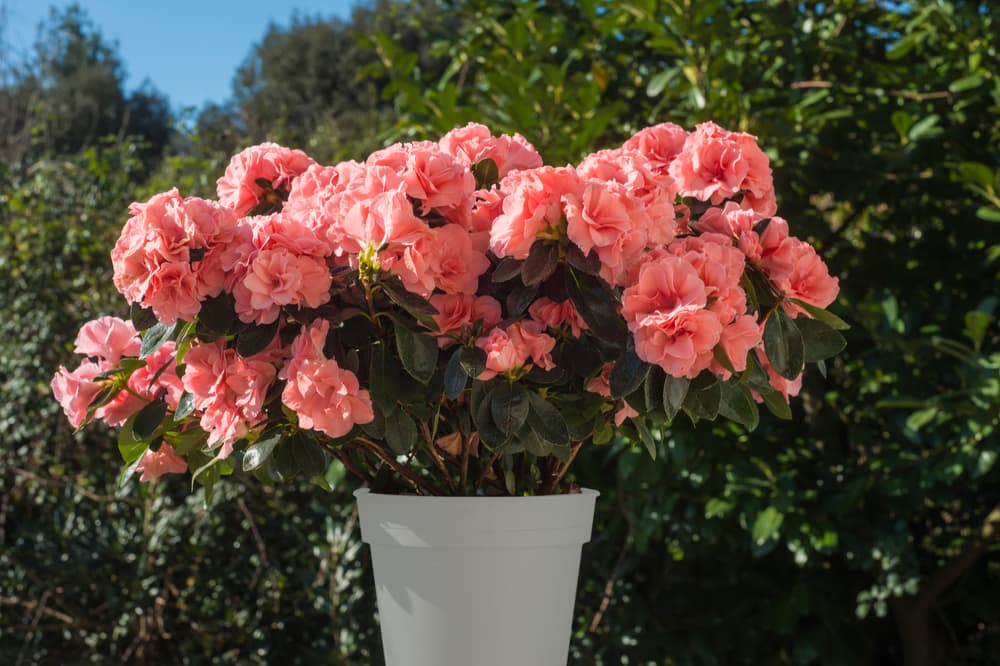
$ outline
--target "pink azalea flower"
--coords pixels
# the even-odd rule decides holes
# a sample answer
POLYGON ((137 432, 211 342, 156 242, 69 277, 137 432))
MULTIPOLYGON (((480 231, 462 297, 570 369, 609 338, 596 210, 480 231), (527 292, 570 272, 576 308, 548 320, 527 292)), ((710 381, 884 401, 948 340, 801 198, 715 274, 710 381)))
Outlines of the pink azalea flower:
POLYGON ((340 368, 336 360, 326 358, 323 351, 329 330, 329 321, 317 320, 301 332, 292 345, 292 357, 280 374, 280 378, 287 380, 282 396, 282 402, 297 413, 300 426, 322 432, 332 437, 340 437, 347 434, 357 424, 369 423, 375 418, 369 392, 360 388, 356 375, 351 371, 340 368))
POLYGON ((141 342, 132 323, 115 317, 104 316, 85 324, 79 331, 75 341, 74 351, 85 356, 98 358, 109 366, 116 366, 122 356, 137 356, 140 350, 141 342))
POLYGON ((628 265, 638 259, 646 245, 649 222, 642 202, 629 195, 626 189, 619 184, 588 180, 578 195, 572 194, 566 196, 567 235, 585 255, 594 250, 601 262, 601 275, 609 284, 616 285, 621 284, 625 277, 628 265))
POLYGON ((571 300, 566 300, 560 303, 546 297, 541 297, 529 306, 529 314, 532 319, 551 329, 558 329, 566 324, 573 338, 579 338, 583 330, 588 330, 588 326, 582 318, 571 300))
POLYGON ((672 161, 681 153, 689 133, 679 126, 672 123, 662 123, 657 125, 645 128, 626 141, 622 148, 642 154, 651 164, 652 168, 661 174, 667 174, 672 161))
POLYGON ((438 344, 442 349, 455 344, 456 340, 464 340, 471 334, 471 330, 476 321, 482 321, 483 328, 487 330, 495 326, 502 318, 500 302, 489 296, 476 296, 472 294, 456 293, 452 294, 437 294, 431 297, 430 302, 439 313, 432 317, 437 327, 438 344))
POLYGON ((512 172, 501 181, 500 190, 503 196, 501 213, 494 219, 490 232, 490 247, 497 257, 527 258, 531 247, 539 233, 549 228, 557 227, 563 216, 563 197, 578 192, 581 184, 571 167, 541 167, 537 169, 512 172))
POLYGON ((217 181, 217 192, 219 201, 222 205, 234 210, 239 217, 243 217, 259 204, 264 193, 257 180, 262 179, 269 182, 274 190, 289 190, 294 179, 314 163, 312 159, 302 151, 286 148, 277 144, 268 142, 247 148, 232 157, 223 177, 217 181))
POLYGON ((494 328, 488 335, 477 340, 476 345, 487 352, 486 370, 477 377, 484 382, 498 375, 521 369, 527 362, 529 358, 537 365, 545 370, 552 370, 555 366, 550 356, 555 344, 555 339, 542 332, 542 325, 531 320, 512 324, 505 329, 494 328))
POLYGON ((184 473, 188 469, 186 461, 178 455, 170 444, 162 443, 156 451, 148 450, 144 453, 135 470, 141 473, 140 481, 148 482, 170 473, 184 473))
POLYGON ((89 407, 103 387, 92 380, 103 371, 98 363, 90 361, 84 361, 81 365, 71 372, 61 365, 51 382, 51 389, 54 396, 61 406, 68 420, 75 429, 83 424, 89 407))
POLYGON ((184 358, 185 370, 182 380, 184 389, 192 394, 195 408, 202 412, 199 425, 209 434, 208 445, 219 447, 218 458, 227 458, 231 453, 234 442, 249 432, 250 428, 264 420, 262 410, 267 391, 277 372, 272 360, 274 355, 266 352, 249 358, 243 358, 233 349, 226 349, 224 340, 213 343, 195 343, 184 358))

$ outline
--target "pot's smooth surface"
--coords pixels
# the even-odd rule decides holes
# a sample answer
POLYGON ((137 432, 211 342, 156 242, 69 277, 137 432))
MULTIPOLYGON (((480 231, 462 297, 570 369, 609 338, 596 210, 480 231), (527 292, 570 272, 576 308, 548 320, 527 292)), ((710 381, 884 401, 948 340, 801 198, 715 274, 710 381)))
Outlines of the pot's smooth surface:
POLYGON ((429 497, 373 494, 364 489, 356 491, 363 541, 371 545, 382 635, 387 666, 566 666, 582 545, 590 540, 597 491, 584 489, 580 494, 531 497, 429 497))

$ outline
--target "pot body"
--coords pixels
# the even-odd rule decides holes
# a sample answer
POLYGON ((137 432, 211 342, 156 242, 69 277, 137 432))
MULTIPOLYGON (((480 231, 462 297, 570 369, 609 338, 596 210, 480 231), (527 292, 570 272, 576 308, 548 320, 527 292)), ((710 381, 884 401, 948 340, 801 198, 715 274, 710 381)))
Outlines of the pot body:
POLYGON ((363 540, 371 546, 386 666, 566 666, 582 546, 590 539, 597 491, 584 489, 580 494, 531 497, 429 497, 373 494, 364 489, 356 492, 363 540))

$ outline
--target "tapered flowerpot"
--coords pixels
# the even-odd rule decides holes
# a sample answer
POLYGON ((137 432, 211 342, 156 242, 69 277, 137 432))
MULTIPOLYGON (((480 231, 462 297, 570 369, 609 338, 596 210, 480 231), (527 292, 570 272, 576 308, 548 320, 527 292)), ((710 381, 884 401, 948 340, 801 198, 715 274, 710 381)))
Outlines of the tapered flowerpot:
POLYGON ((566 666, 582 546, 590 540, 597 491, 585 490, 578 494, 531 497, 429 497, 374 494, 365 489, 356 492, 363 540, 371 546, 386 666, 566 666))

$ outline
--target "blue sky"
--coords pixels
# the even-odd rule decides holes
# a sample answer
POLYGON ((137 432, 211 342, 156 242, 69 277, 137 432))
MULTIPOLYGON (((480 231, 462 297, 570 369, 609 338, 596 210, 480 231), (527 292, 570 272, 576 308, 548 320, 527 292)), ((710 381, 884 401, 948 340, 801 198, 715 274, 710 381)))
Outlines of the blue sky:
MULTIPOLYGON (((108 42, 116 42, 128 76, 126 87, 130 91, 147 78, 162 92, 168 96, 175 111, 187 106, 199 107, 207 101, 222 101, 230 96, 231 82, 237 68, 255 43, 260 40, 271 22, 286 26, 295 12, 307 16, 348 16, 357 0, 200 0, 77 0, 108 42)), ((0 7, 6 9, 8 25, 3 41, 10 46, 15 56, 27 54, 35 40, 37 24, 48 17, 50 5, 64 7, 74 3, 64 0, 2 0, 0 7)))

